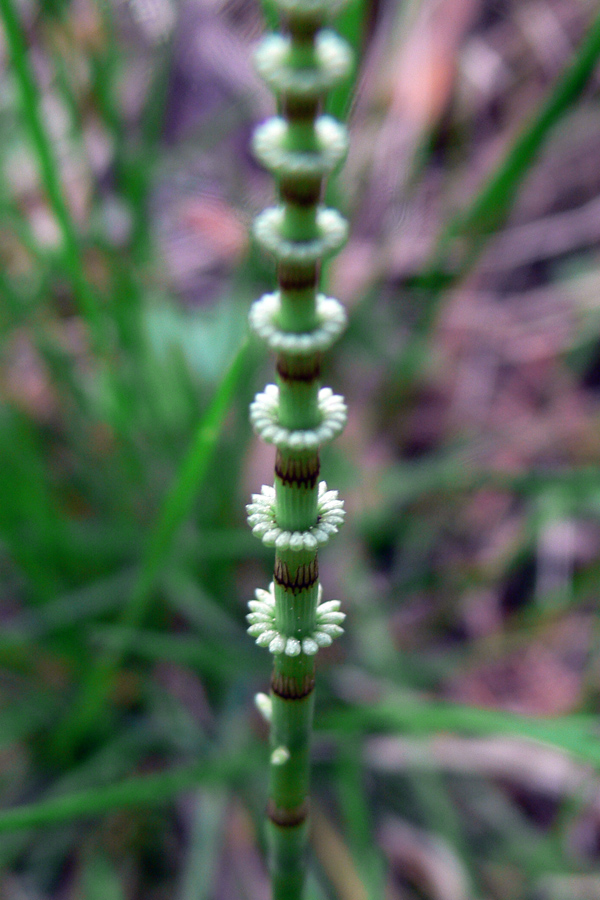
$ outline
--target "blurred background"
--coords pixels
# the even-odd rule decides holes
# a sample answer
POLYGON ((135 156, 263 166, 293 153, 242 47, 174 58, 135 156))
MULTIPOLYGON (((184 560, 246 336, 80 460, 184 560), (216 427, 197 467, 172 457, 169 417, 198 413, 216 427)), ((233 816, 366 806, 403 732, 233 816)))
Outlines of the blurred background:
MULTIPOLYGON (((600 19, 597 3, 582 0, 351 0, 338 25, 356 51, 356 78, 331 96, 328 109, 350 123, 351 149, 345 169, 328 187, 328 199, 349 217, 352 237, 323 276, 328 291, 348 305, 351 325, 325 363, 324 383, 345 394, 351 413, 344 436, 323 452, 322 476, 345 497, 348 523, 320 557, 325 599, 340 598, 348 615, 346 635, 320 655, 314 750, 312 864, 307 900, 597 900, 600 896, 600 747, 596 717, 600 683, 597 598, 600 575, 600 123, 599 96, 600 19)), ((245 525, 245 504, 262 483, 272 484, 273 451, 252 436, 246 411, 254 392, 273 379, 273 360, 245 334, 249 304, 273 285, 273 267, 250 246, 250 222, 274 197, 273 184, 248 151, 253 127, 274 111, 273 98, 252 71, 252 51, 274 10, 245 0, 0 0, 0 897, 4 900, 239 900, 268 900, 261 826, 266 794, 267 734, 252 697, 268 687, 270 659, 245 633, 246 602, 271 579, 272 558, 245 525)))

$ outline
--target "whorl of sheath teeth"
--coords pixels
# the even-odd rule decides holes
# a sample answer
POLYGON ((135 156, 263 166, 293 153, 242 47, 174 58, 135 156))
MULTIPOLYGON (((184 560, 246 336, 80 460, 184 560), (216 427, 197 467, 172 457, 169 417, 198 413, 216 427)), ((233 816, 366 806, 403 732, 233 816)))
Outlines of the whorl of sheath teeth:
POLYGON ((335 395, 329 387, 321 388, 318 393, 319 422, 314 428, 293 430, 283 427, 279 420, 279 387, 271 384, 266 386, 264 392, 257 394, 250 406, 250 420, 256 433, 267 443, 274 444, 280 448, 299 451, 314 450, 332 440, 341 433, 346 423, 347 411, 344 399, 341 395, 335 395))
POLYGON ((337 210, 328 208, 318 208, 316 215, 316 229, 319 236, 311 240, 295 241, 282 236, 285 214, 285 206, 279 206, 266 209, 256 217, 253 227, 254 236, 264 251, 274 257, 278 262, 303 266, 312 266, 338 252, 345 243, 347 236, 347 223, 337 210))
POLYGON ((322 115, 315 122, 316 151, 289 150, 286 145, 290 128, 286 120, 281 117, 273 117, 257 128, 253 138, 253 147, 255 155, 261 164, 273 174, 279 177, 302 179, 322 179, 334 172, 344 159, 347 151, 347 129, 331 117, 322 115))
POLYGON ((309 332, 290 332, 281 330, 278 326, 277 320, 281 307, 280 293, 273 293, 264 295, 252 304, 249 314, 249 324, 253 331, 275 352, 297 355, 309 355, 328 350, 342 333, 346 325, 346 312, 337 299, 325 297, 322 293, 317 295, 316 307, 317 327, 309 332))
POLYGON ((343 633, 342 623, 346 617, 340 609, 340 601, 334 600, 322 603, 322 590, 319 584, 317 596, 317 606, 315 616, 315 627, 307 633, 303 633, 299 630, 290 635, 279 630, 276 625, 274 583, 270 584, 268 591, 258 590, 254 593, 257 599, 249 603, 250 611, 246 617, 249 624, 248 632, 259 646, 268 648, 270 652, 294 657, 303 653, 309 656, 315 655, 320 647, 330 646, 333 640, 343 633))
POLYGON ((255 63, 258 72, 276 96, 285 98, 287 102, 294 101, 317 101, 329 92, 348 76, 352 65, 352 53, 347 43, 333 32, 324 29, 316 35, 315 42, 314 63, 313 67, 293 68, 290 64, 292 41, 290 37, 277 34, 268 35, 259 45, 255 54, 255 63))
POLYGON ((304 531, 295 531, 287 530, 279 526, 276 516, 276 492, 274 487, 263 485, 260 494, 253 494, 251 503, 247 505, 248 521, 253 533, 267 546, 273 546, 278 550, 307 551, 311 552, 324 545, 338 530, 344 519, 343 501, 339 499, 337 491, 328 491, 326 483, 322 481, 319 485, 317 524, 304 531))

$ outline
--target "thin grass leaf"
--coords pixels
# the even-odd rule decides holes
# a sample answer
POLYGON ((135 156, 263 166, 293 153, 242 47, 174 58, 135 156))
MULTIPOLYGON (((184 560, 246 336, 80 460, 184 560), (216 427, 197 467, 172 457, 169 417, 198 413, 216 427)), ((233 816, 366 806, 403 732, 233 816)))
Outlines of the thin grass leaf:
POLYGON ((578 100, 595 71, 600 54, 600 13, 592 22, 572 61, 556 83, 551 92, 513 143, 501 164, 489 178, 467 209, 448 229, 442 238, 438 251, 440 260, 446 256, 450 243, 462 239, 468 240, 464 256, 456 268, 455 277, 461 277, 464 271, 471 267, 479 255, 488 237, 502 225, 514 203, 520 186, 554 127, 571 109, 578 100))
POLYGON ((78 740, 94 722, 110 691, 114 675, 131 645, 135 627, 141 622, 147 610, 155 584, 168 559, 176 535, 188 516, 197 497, 199 487, 211 461, 228 411, 245 368, 248 344, 244 340, 200 422, 191 444, 181 462, 170 489, 165 498, 149 535, 134 588, 117 624, 120 633, 115 642, 91 668, 83 683, 81 691, 67 720, 58 733, 56 747, 61 753, 78 740))
MULTIPOLYGON (((349 43, 354 53, 354 64, 355 70, 360 67, 360 60, 364 47, 366 27, 369 11, 369 6, 365 0, 352 0, 340 13, 336 18, 336 31, 349 43)), ((346 82, 334 88, 327 100, 327 112, 336 118, 343 120, 348 118, 350 111, 355 87, 353 78, 349 78, 346 82)))
POLYGON ((42 183, 62 234, 64 264, 72 283, 76 302, 80 305, 84 317, 90 327, 92 338, 98 351, 106 346, 106 324, 101 316, 97 298, 86 277, 81 259, 79 243, 76 228, 65 200, 59 174, 59 169, 50 138, 42 118, 40 107, 40 97, 33 72, 21 23, 13 0, 0 0, 0 10, 4 24, 6 39, 19 89, 24 123, 37 158, 42 183))
POLYGON ((78 791, 59 797, 21 806, 0 812, 0 834, 21 829, 56 825, 60 823, 88 817, 101 815, 116 809, 131 807, 152 807, 170 803, 178 794, 202 785, 219 785, 248 776, 262 761, 262 754, 253 745, 233 754, 219 754, 217 758, 157 774, 130 778, 116 784, 78 791))
POLYGON ((93 638, 103 649, 119 647, 127 639, 128 653, 139 658, 154 661, 169 661, 181 666, 190 666, 213 677, 217 676, 232 680, 239 674, 241 668, 249 669, 256 665, 257 658, 252 649, 241 647, 234 644, 227 646, 215 641, 200 641, 196 635, 175 635, 141 629, 128 629, 125 637, 120 627, 102 626, 94 630, 93 638))
POLYGON ((119 872, 111 860, 104 853, 96 852, 89 855, 84 861, 80 877, 82 900, 125 900, 126 895, 119 872))
POLYGON ((177 894, 178 900, 208 900, 213 896, 214 882, 220 858, 220 846, 222 842, 228 801, 228 793, 221 791, 201 791, 197 796, 190 838, 188 845, 187 855, 181 878, 181 886, 177 894))
POLYGON ((0 750, 25 739, 38 731, 50 725, 56 717, 57 705, 56 696, 47 692, 36 690, 29 695, 20 697, 18 702, 0 712, 0 750))
POLYGON ((339 806, 344 818, 345 831, 349 834, 349 843, 353 859, 359 871, 361 879, 366 887, 370 898, 382 897, 384 891, 385 873, 383 857, 378 847, 374 832, 373 818, 370 812, 363 776, 363 767, 360 744, 354 742, 345 746, 338 756, 335 782, 339 806))
POLYGON ((443 292, 465 277, 475 264, 490 237, 507 218, 523 181, 555 127, 574 106, 594 74, 600 54, 600 14, 597 14, 573 58, 544 101, 512 144, 501 162, 463 212, 456 216, 442 232, 429 263, 410 283, 417 296, 415 300, 419 315, 411 345, 406 348, 397 376, 399 383, 410 381, 421 368, 423 360, 427 357, 424 339, 432 324, 443 292))
POLYGON ((330 714, 322 721, 321 725, 347 734, 361 733, 367 730, 401 731, 413 734, 428 734, 445 730, 471 733, 481 735, 508 734, 531 740, 544 742, 563 750, 600 771, 600 744, 598 740, 597 717, 590 715, 566 716, 554 719, 533 718, 504 711, 429 700, 422 696, 395 696, 394 697, 365 707, 361 706, 330 714))

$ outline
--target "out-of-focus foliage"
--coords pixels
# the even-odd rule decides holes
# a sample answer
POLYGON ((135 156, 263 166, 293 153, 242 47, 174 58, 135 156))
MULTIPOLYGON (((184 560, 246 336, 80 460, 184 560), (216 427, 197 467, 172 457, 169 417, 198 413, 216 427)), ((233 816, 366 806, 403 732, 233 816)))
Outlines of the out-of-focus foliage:
MULTIPOLYGON (((349 523, 321 560, 321 580, 348 610, 348 635, 322 659, 315 737, 314 864, 308 897, 590 900, 599 896, 598 591, 600 545, 598 240, 600 236, 597 67, 600 26, 596 4, 569 0, 351 0, 339 24, 357 51, 357 82, 332 98, 332 110, 350 121, 352 147, 346 168, 330 189, 353 223, 348 247, 327 273, 330 290, 349 306, 351 325, 326 378, 350 400, 351 418, 345 437, 323 457, 323 469, 346 498, 349 523)), ((39 3, 0 0, 0 258, 0 891, 5 898, 265 897, 260 828, 264 798, 265 737, 251 698, 268 684, 268 660, 244 633, 244 605, 268 573, 270 557, 244 526, 244 503, 270 476, 273 458, 251 438, 246 409, 268 363, 245 337, 248 305, 271 284, 271 271, 248 244, 248 223, 268 200, 272 185, 248 154, 250 127, 272 112, 270 96, 252 70, 251 50, 264 25, 259 5, 242 0, 67 0, 39 3)))

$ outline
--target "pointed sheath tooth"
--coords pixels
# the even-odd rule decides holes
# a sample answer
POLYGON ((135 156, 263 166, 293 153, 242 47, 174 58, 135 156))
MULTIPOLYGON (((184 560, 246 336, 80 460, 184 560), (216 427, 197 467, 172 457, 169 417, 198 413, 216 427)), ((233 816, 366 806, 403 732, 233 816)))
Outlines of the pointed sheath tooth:
POLYGON ((319 603, 317 610, 317 614, 325 613, 336 612, 340 609, 341 601, 337 600, 331 600, 324 603, 319 603))
POLYGON ((292 638, 288 638, 286 643, 285 650, 285 655, 292 657, 296 656, 300 654, 302 649, 300 641, 296 639, 292 638))
POLYGON ((271 619, 273 616, 274 612, 273 608, 261 604, 261 606, 250 610, 246 617, 248 621, 265 621, 271 619))
POLYGON ((314 533, 305 533, 304 535, 303 546, 305 550, 311 551, 316 549, 318 545, 318 539, 314 533))
POLYGON ((256 536, 263 538, 269 531, 271 526, 263 521, 255 525, 252 529, 252 533, 256 536))
POLYGON ((264 647, 268 646, 274 638, 278 636, 278 632, 271 630, 266 630, 257 638, 256 642, 259 646, 264 647))
POLYGON ((281 532, 275 541, 275 545, 278 550, 286 550, 291 544, 291 539, 293 535, 289 531, 281 532))
POLYGON ((261 613, 253 612, 246 615, 246 619, 250 625, 262 623, 267 624, 272 623, 273 619, 273 612, 261 613))
POLYGON ((253 625, 257 622, 270 622, 273 617, 271 610, 267 610, 264 612, 255 612, 247 613, 246 617, 246 621, 253 625))
POLYGON ((305 638, 302 642, 302 646, 303 652, 307 655, 315 655, 318 651, 319 648, 317 643, 311 638, 305 638))
POLYGON ((338 625, 342 623, 346 618, 346 614, 341 612, 321 613, 317 612, 318 622, 322 625, 338 625))
POLYGON ((253 516, 260 517, 264 519, 272 514, 272 507, 265 505, 254 504, 249 506, 247 512, 247 517, 253 516))
POLYGON ((270 758, 271 764, 275 766, 280 766, 285 764, 290 758, 290 752, 288 748, 284 746, 280 746, 273 750, 270 758))
POLYGON ((272 604, 268 603, 263 600, 257 600, 250 600, 248 604, 249 609, 253 612, 262 613, 270 613, 272 610, 272 604))
POLYGON ((333 429, 328 426, 324 425, 320 427, 319 436, 320 442, 328 442, 334 439, 335 433, 333 429))
POLYGON ((286 643, 286 639, 279 634, 277 634, 271 641, 269 645, 269 651, 274 654, 283 653, 285 649, 286 643))
POLYGON ((290 549, 297 551, 303 549, 304 545, 304 535, 301 531, 296 531, 291 534, 289 544, 290 549))
POLYGON ((317 603, 320 604, 323 596, 323 588, 321 583, 319 583, 317 593, 317 603))
POLYGON ((319 530, 325 534, 327 540, 330 535, 337 533, 337 527, 333 524, 328 521, 322 521, 319 526, 319 530))
POLYGON ((272 717, 272 703, 271 699, 268 695, 259 692, 255 695, 254 700, 256 707, 263 717, 266 722, 270 722, 272 717))
POLYGON ((332 642, 332 637, 328 634, 323 631, 317 631, 313 633, 313 637, 315 641, 319 647, 325 647, 329 646, 332 642))
POLYGON ((345 630, 336 624, 319 623, 319 627, 321 632, 331 636, 333 638, 340 636, 345 630))

